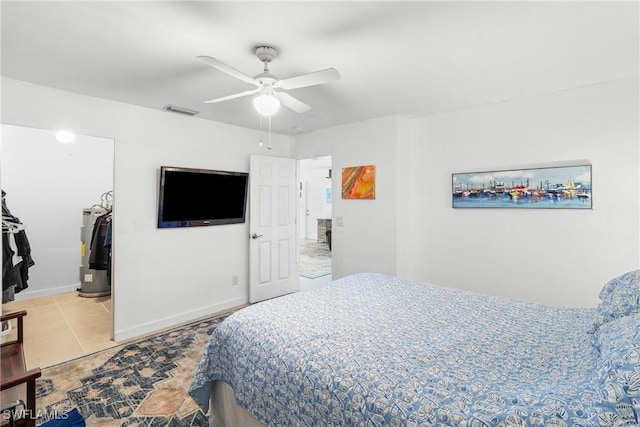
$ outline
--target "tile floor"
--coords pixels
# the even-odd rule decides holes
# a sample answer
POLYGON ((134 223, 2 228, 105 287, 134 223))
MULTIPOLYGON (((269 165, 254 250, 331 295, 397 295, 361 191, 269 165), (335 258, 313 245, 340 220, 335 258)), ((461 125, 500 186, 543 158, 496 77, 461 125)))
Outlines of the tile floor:
MULTIPOLYGON (((111 296, 92 298, 79 297, 77 292, 70 292, 52 296, 20 301, 13 301, 2 305, 2 314, 26 309, 27 315, 24 319, 24 349, 27 368, 43 368, 102 350, 117 345, 112 339, 111 296)), ((7 339, 12 339, 16 332, 16 324, 12 323, 13 330, 7 339)))

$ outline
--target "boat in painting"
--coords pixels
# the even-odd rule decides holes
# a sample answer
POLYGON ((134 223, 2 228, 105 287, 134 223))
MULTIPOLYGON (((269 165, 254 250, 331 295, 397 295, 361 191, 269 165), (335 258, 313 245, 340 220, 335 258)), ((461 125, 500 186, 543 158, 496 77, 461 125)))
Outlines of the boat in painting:
POLYGON ((532 169, 513 171, 490 172, 461 174, 453 174, 453 190, 452 195, 453 207, 506 207, 539 208, 591 208, 591 191, 590 166, 532 169), (496 175, 513 178, 508 180, 496 179, 496 175))

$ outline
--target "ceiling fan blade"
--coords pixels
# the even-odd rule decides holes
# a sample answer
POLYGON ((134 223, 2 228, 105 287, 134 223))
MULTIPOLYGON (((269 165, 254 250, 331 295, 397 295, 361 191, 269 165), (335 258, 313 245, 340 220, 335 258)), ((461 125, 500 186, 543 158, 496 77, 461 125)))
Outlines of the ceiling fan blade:
POLYGON ((307 105, 295 98, 288 94, 284 92, 278 92, 273 94, 283 105, 297 113, 302 113, 308 111, 311 107, 307 105))
POLYGON ((286 79, 279 81, 279 87, 280 87, 286 90, 294 89, 326 83, 340 79, 340 75, 338 71, 333 68, 327 69, 315 72, 286 79))
POLYGON ((219 98, 213 99, 204 102, 207 103, 216 103, 224 101, 250 95, 256 93, 260 91, 260 88, 255 88, 257 89, 247 91, 219 98))
POLYGON ((245 74, 226 64, 215 58, 207 56, 197 56, 196 58, 201 61, 230 75, 238 79, 251 84, 256 84, 255 79, 245 74))

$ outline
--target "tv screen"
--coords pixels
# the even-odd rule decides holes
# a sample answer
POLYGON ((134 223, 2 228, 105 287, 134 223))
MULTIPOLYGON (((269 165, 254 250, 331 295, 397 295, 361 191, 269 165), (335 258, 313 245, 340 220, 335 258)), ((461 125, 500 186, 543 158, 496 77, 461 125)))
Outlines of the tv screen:
POLYGON ((162 166, 160 170, 159 200, 158 213, 158 228, 166 228, 204 226, 239 223, 245 223, 248 180, 249 173, 162 166))

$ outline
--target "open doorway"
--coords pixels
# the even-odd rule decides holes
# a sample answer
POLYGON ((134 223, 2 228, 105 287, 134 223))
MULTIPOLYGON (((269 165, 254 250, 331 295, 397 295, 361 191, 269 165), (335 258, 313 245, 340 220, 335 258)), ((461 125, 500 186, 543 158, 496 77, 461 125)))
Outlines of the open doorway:
MULTIPOLYGON (((6 283, 3 270, 3 296, 2 313, 25 310, 29 313, 24 320, 24 351, 27 368, 46 367, 113 346, 113 318, 110 291, 110 281, 99 288, 94 271, 110 277, 110 263, 105 263, 110 252, 104 244, 100 248, 98 237, 90 245, 94 223, 101 216, 111 212, 113 200, 114 168, 114 140, 77 134, 74 139, 59 138, 54 131, 2 124, 0 128, 2 134, 1 185, 6 206, 22 223, 30 251, 31 265, 13 294, 4 294, 6 283), (90 270, 82 269, 85 260, 92 264, 90 270), (85 211, 90 211, 91 221, 85 222, 85 211), (105 256, 90 258, 96 250, 105 256)), ((19 258, 12 257, 12 269, 19 269, 22 264, 19 258)), ((10 244, 13 236, 6 236, 10 244)))
POLYGON ((332 277, 331 266, 332 226, 332 169, 330 156, 321 157, 299 160, 300 212, 299 232, 300 240, 299 251, 300 289, 304 290, 331 281, 332 277))

